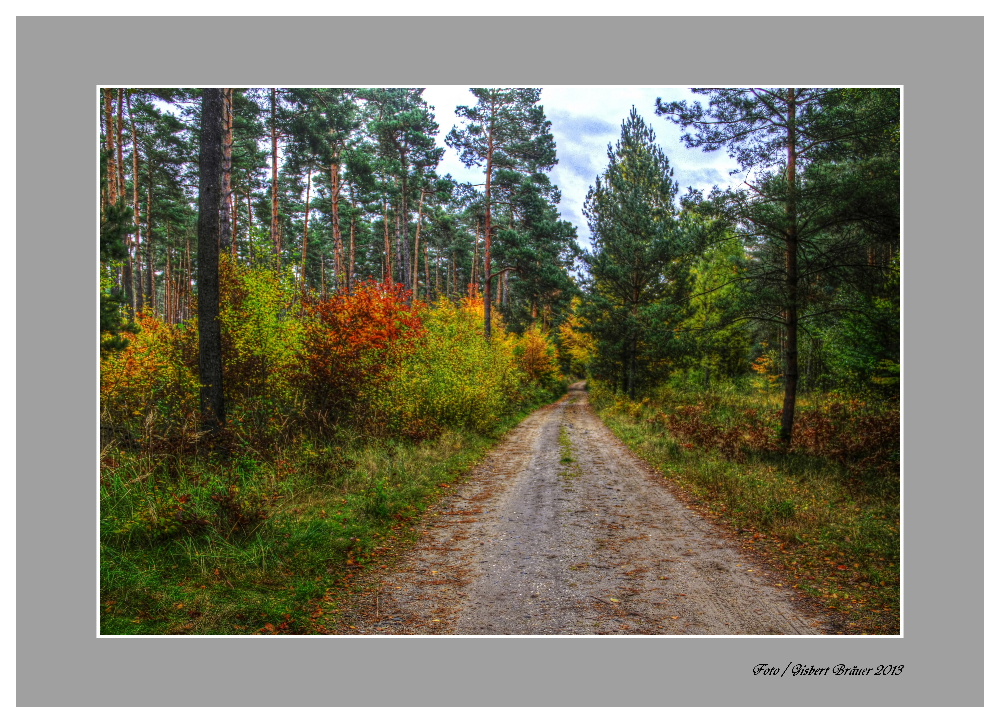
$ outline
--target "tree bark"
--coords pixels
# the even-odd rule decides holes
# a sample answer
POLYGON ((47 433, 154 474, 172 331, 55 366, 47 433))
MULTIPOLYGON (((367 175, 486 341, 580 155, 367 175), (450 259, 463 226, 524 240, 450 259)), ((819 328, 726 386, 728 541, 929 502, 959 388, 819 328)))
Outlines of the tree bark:
POLYGON ((223 157, 223 172, 221 193, 222 199, 220 237, 220 250, 223 243, 230 243, 233 236, 232 225, 233 208, 232 197, 232 161, 233 139, 233 88, 223 88, 224 128, 223 157))
POLYGON ((191 236, 188 232, 186 235, 186 248, 185 271, 183 294, 184 305, 182 314, 180 320, 185 321, 190 318, 191 312, 191 302, 193 271, 193 263, 191 245, 191 236))
POLYGON ((425 190, 421 188, 421 193, 418 208, 418 223, 416 228, 412 274, 412 282, 413 298, 415 301, 418 297, 419 275, 419 244, 422 221, 422 212, 425 190))
POLYGON ((117 200, 117 170, 115 162, 115 125, 112 102, 112 91, 109 87, 104 89, 106 128, 107 169, 106 200, 108 205, 114 205, 117 200))
POLYGON ((787 90, 788 111, 787 142, 787 172, 788 194, 786 209, 788 224, 786 235, 785 263, 786 269, 786 313, 785 385, 781 427, 778 439, 786 446, 790 445, 793 431, 799 370, 798 365, 798 265, 797 261, 798 231, 796 197, 796 185, 797 141, 795 124, 796 120, 796 100, 794 87, 787 90))
POLYGON ((393 278, 393 269, 392 265, 390 237, 388 214, 388 201, 384 199, 384 217, 385 265, 383 277, 383 281, 388 284, 393 278))
POLYGON ((491 253, 492 229, 491 196, 493 155, 494 151, 493 124, 492 117, 488 139, 486 171, 485 202, 485 237, 484 260, 485 281, 484 296, 484 306, 485 336, 488 341, 492 337, 492 316, 491 312, 492 302, 491 253))
MULTIPOLYGON (((153 183, 151 177, 147 186, 147 205, 146 222, 147 226, 146 241, 146 282, 145 286, 146 300, 146 305, 155 315, 157 308, 154 268, 155 259, 154 246, 154 236, 153 231, 154 225, 151 188, 153 183)), ((147 169, 148 175, 151 176, 151 170, 147 169)))
POLYGON ((133 306, 137 309, 141 309, 143 302, 143 291, 141 253, 142 247, 141 242, 140 181, 139 142, 131 106, 131 92, 126 97, 127 110, 129 115, 133 149, 133 203, 135 232, 133 238, 134 255, 136 264, 133 275, 135 283, 133 306))
POLYGON ((125 89, 118 89, 116 127, 116 134, 117 156, 116 160, 118 189, 117 194, 119 198, 125 198, 126 192, 125 173, 123 159, 123 145, 122 141, 123 129, 123 105, 125 89))
POLYGON ((347 279, 347 287, 349 293, 353 290, 353 281, 355 270, 355 244, 356 222, 357 217, 354 192, 353 186, 350 187, 351 195, 350 201, 352 209, 350 231, 350 240, 349 265, 347 279))
POLYGON ((270 99, 271 121, 271 159, 272 173, 271 196, 271 241, 276 254, 276 265, 279 271, 281 267, 282 245, 279 212, 278 165, 277 105, 276 88, 272 88, 270 99))
MULTIPOLYGON (((112 116, 112 131, 114 138, 114 154, 113 163, 114 173, 109 179, 109 183, 114 184, 114 196, 119 202, 125 199, 125 186, 122 141, 123 123, 123 89, 118 88, 114 93, 117 100, 117 114, 112 116)), ((121 269, 121 289, 125 298, 131 300, 133 291, 132 280, 131 252, 129 252, 124 260, 121 269)), ((129 303, 129 318, 133 317, 133 309, 129 303)), ((128 248, 128 241, 126 240, 126 248, 128 248)))
POLYGON ((476 291, 478 292, 477 274, 478 266, 479 239, 480 231, 480 227, 477 220, 474 241, 474 250, 471 270, 470 283, 470 296, 475 296, 475 294, 471 293, 473 285, 476 291))
POLYGON ((307 269, 309 230, 310 202, 311 188, 311 179, 312 171, 310 167, 307 173, 307 190, 305 206, 304 232, 303 237, 302 264, 302 295, 305 296, 308 290, 307 269))
POLYGON ((332 207, 332 229, 334 245, 334 270, 336 282, 336 292, 340 291, 344 284, 344 258, 343 241, 340 226, 339 210, 340 192, 340 171, 339 152, 336 152, 330 167, 332 207))
POLYGON ((200 405, 203 429, 215 438, 225 426, 225 411, 223 389, 223 368, 219 306, 220 289, 219 274, 219 254, 221 223, 224 129, 224 106, 222 89, 206 88, 203 95, 201 141, 199 165, 198 276, 199 373, 201 386, 200 405))
POLYGON ((401 184, 402 191, 399 212, 397 216, 397 252, 400 256, 401 281, 406 289, 412 287, 410 257, 410 249, 408 241, 408 226, 409 222, 408 209, 408 167, 406 151, 404 146, 400 151, 402 169, 401 184))

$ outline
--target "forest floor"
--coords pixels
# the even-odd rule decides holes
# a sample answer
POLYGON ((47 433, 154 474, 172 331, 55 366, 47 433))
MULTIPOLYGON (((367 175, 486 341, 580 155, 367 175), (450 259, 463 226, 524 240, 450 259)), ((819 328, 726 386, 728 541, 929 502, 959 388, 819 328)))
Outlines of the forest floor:
POLYGON ((365 573, 348 590, 330 593, 313 613, 314 633, 358 635, 813 635, 837 633, 843 627, 759 558, 741 548, 737 539, 716 523, 694 512, 661 476, 631 452, 592 411, 581 381, 563 399, 536 412, 509 434, 448 496, 429 512, 416 545, 385 566, 365 573))

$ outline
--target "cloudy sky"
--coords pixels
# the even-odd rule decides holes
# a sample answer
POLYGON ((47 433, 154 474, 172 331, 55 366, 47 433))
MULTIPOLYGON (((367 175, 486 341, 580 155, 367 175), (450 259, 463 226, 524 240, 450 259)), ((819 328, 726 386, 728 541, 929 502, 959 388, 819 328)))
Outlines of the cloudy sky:
MULTIPOLYGON (((582 209, 588 189, 607 165, 607 147, 620 137, 621 125, 634 105, 647 124, 653 129, 674 170, 682 191, 688 186, 708 190, 715 184, 725 186, 736 181, 728 174, 736 165, 724 152, 705 153, 698 149, 686 149, 680 139, 682 128, 655 114, 655 101, 658 96, 666 100, 696 99, 688 89, 672 87, 598 86, 549 86, 542 89, 541 103, 552 126, 559 162, 549 175, 562 192, 561 212, 564 218, 577 226, 579 242, 586 243, 590 235, 582 209)), ((435 115, 440 127, 439 144, 444 146, 444 137, 457 122, 453 109, 459 105, 472 105, 476 100, 465 86, 429 86, 424 93, 425 100, 435 108, 435 115)), ((448 149, 438 170, 441 175, 449 173, 458 180, 479 183, 483 180, 483 168, 465 169, 454 150, 448 149)))

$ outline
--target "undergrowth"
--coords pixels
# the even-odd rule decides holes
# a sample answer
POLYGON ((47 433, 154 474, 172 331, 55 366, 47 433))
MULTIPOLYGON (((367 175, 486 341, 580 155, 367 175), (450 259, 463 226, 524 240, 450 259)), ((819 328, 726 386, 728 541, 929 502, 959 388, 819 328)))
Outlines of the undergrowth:
POLYGON ((357 572, 408 541, 411 528, 425 510, 505 432, 524 415, 507 418, 492 434, 447 429, 433 440, 347 440, 340 444, 304 444, 296 451, 271 460, 232 457, 229 461, 196 457, 148 456, 120 450, 106 450, 102 460, 101 507, 101 633, 111 634, 309 634, 311 608, 331 589, 349 582, 357 572))
POLYGON ((662 388, 643 401, 631 401, 596 383, 590 401, 611 429, 639 454, 690 495, 703 511, 729 524, 747 547, 762 553, 794 580, 793 585, 847 616, 846 634, 898 634, 900 625, 899 408, 831 395, 801 397, 792 447, 784 452, 776 441, 781 402, 777 394, 735 392, 704 394, 662 388))

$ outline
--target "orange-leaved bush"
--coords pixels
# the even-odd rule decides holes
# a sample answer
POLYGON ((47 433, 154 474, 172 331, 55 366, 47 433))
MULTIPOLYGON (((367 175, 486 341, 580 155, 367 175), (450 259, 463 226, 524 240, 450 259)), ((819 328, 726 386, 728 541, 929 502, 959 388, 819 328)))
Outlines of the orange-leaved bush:
POLYGON ((138 314, 136 320, 139 331, 123 333, 129 344, 122 352, 101 359, 100 389, 102 433, 125 439, 145 439, 147 443, 154 437, 160 438, 184 431, 196 431, 199 404, 197 327, 192 324, 170 324, 151 314, 138 314))
POLYGON ((302 349, 299 355, 295 381, 305 398, 309 413, 315 418, 338 422, 347 414, 357 414, 372 395, 373 389, 384 383, 387 371, 425 332, 420 314, 421 304, 411 302, 410 293, 400 284, 370 282, 361 284, 350 294, 338 294, 325 301, 308 301, 304 304, 305 318, 302 349))

